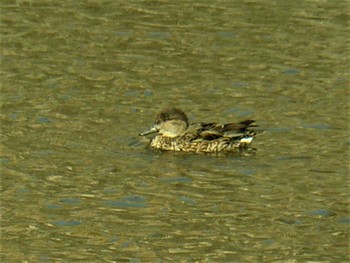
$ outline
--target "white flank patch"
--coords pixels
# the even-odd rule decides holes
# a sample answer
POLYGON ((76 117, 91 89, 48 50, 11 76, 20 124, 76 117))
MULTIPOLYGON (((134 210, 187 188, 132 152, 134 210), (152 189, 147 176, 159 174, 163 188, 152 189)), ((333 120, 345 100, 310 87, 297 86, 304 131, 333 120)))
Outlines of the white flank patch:
POLYGON ((241 143, 245 143, 250 144, 252 142, 253 138, 254 137, 246 137, 248 138, 242 138, 240 141, 241 143))

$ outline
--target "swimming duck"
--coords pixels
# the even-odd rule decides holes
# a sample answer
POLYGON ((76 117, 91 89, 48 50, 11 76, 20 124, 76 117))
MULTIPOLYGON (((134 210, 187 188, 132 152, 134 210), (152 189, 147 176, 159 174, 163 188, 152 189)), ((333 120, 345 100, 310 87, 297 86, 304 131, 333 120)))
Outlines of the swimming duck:
POLYGON ((253 124, 255 120, 247 120, 237 123, 220 124, 218 123, 195 123, 189 124, 186 114, 181 110, 177 108, 166 108, 157 115, 155 123, 149 130, 139 134, 141 136, 157 133, 157 135, 150 140, 150 147, 153 148, 166 151, 178 151, 198 153, 238 152, 243 149, 247 149, 256 134, 257 133, 249 128, 258 126, 253 124))

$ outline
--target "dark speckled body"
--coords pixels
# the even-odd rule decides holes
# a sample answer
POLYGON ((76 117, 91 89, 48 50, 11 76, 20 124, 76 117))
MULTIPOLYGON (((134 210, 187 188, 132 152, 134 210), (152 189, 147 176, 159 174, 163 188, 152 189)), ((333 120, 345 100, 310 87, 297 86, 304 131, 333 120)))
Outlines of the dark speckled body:
POLYGON ((249 128, 256 127, 253 120, 247 120, 237 123, 220 124, 216 123, 198 123, 188 124, 187 117, 183 111, 175 108, 169 108, 164 110, 158 115, 155 124, 149 130, 139 135, 145 135, 153 133, 159 133, 151 139, 150 146, 153 148, 168 151, 178 151, 198 153, 238 152, 242 149, 247 148, 257 133, 249 128))

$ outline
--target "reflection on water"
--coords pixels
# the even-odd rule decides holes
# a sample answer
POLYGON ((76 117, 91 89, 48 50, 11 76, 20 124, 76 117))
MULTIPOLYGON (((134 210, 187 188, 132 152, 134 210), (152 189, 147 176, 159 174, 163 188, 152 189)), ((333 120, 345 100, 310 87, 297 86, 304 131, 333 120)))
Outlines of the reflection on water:
POLYGON ((346 44, 348 15, 345 1, 300 1, 284 3, 251 1, 238 2, 164 3, 129 1, 98 1, 59 3, 48 1, 7 1, 2 4, 2 94, 1 125, 2 129, 1 180, 3 216, 1 225, 3 250, 1 262, 53 262, 57 261, 108 262, 274 262, 297 261, 344 262, 350 260, 347 254, 349 233, 348 159, 349 153, 348 119, 349 105, 346 44), (257 152, 254 156, 217 156, 157 152, 147 148, 148 139, 137 137, 139 133, 152 122, 156 113, 166 106, 178 106, 189 114, 190 121, 226 122, 252 118, 267 132, 253 141, 257 152))

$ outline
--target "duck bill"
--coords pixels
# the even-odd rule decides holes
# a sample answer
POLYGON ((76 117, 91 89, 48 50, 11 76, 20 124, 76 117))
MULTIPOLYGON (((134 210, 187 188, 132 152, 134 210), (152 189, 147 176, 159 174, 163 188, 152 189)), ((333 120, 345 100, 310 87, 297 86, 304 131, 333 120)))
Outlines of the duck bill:
POLYGON ((150 134, 156 133, 160 130, 155 126, 152 127, 148 130, 139 134, 141 136, 149 135, 150 134))

